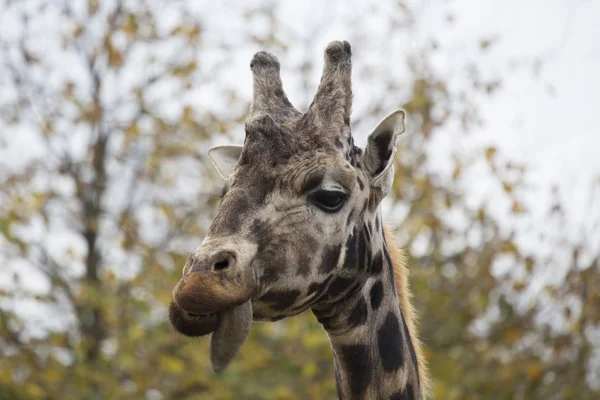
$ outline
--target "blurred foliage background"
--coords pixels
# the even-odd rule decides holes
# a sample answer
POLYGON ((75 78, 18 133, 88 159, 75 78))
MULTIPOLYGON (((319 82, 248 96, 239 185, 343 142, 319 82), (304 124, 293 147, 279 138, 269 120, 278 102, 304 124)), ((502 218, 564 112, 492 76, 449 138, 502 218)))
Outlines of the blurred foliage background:
MULTIPOLYGON (((166 308, 187 256, 200 243, 213 214, 221 183, 205 156, 210 145, 241 140, 252 87, 248 65, 252 53, 263 48, 279 55, 284 81, 293 103, 305 110, 321 70, 322 34, 318 29, 298 35, 277 18, 285 4, 268 1, 211 3, 157 0, 131 1, 4 1, 0 3, 0 152, 0 399, 336 399, 331 350, 325 332, 310 313, 275 323, 255 324, 241 354, 223 375, 215 376, 209 366, 207 340, 190 340, 175 334, 167 322, 166 308)), ((452 179, 443 179, 428 167, 430 142, 450 123, 459 134, 476 135, 481 123, 477 105, 501 86, 501 77, 487 77, 474 62, 461 72, 463 85, 457 90, 431 66, 439 44, 428 40, 405 45, 420 17, 411 2, 372 2, 361 12, 341 14, 346 27, 362 26, 343 38, 353 43, 356 98, 354 130, 360 139, 381 116, 401 105, 410 113, 410 131, 402 137, 393 192, 385 206, 399 239, 409 252, 412 288, 437 399, 596 399, 600 394, 600 255, 586 252, 586 239, 574 241, 561 231, 565 216, 558 196, 546 213, 548 255, 542 257, 522 250, 513 231, 502 225, 485 206, 470 206, 459 182, 475 161, 483 161, 516 218, 529 212, 518 196, 526 181, 527 165, 517 165, 493 147, 482 147, 478 153, 453 157, 452 179), (378 29, 371 32, 365 27, 375 15, 378 29)), ((493 44, 485 38, 473 38, 482 54, 493 44)))

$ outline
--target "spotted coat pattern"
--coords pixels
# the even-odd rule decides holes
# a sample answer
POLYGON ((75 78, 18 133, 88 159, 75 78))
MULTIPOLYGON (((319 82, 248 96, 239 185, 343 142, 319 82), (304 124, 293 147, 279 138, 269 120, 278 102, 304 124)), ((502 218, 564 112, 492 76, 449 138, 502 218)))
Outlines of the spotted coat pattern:
POLYGON ((389 190, 391 179, 396 136, 404 131, 404 112, 398 112, 383 120, 371 134, 364 151, 354 144, 350 127, 352 98, 351 81, 351 48, 347 42, 333 42, 326 48, 324 68, 320 84, 312 104, 304 114, 293 107, 283 91, 277 59, 269 53, 257 52, 251 63, 254 82, 254 99, 246 125, 245 141, 223 191, 222 199, 203 246, 190 257, 188 273, 209 273, 213 253, 227 249, 230 268, 213 272, 215 283, 244 276, 242 293, 251 292, 253 320, 275 321, 310 309, 327 332, 334 352, 336 385, 340 399, 424 399, 427 394, 427 373, 416 332, 404 260, 383 223, 379 205, 389 190))

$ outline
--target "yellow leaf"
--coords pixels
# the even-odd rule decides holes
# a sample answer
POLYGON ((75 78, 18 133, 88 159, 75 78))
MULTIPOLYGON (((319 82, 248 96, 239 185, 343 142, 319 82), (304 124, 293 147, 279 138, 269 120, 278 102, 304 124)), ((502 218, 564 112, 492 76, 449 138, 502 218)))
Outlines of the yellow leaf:
POLYGON ((508 329, 505 335, 507 341, 510 345, 514 345, 518 340, 520 340, 523 335, 523 332, 517 327, 513 327, 508 329))
POLYGON ((123 58, 121 53, 118 49, 114 47, 110 34, 106 34, 104 38, 104 46, 106 53, 108 56, 108 62, 110 66, 120 67, 123 63, 123 58))
POLYGON ((537 380, 541 376, 542 370, 541 366, 540 365, 536 363, 536 364, 529 365, 527 369, 527 379, 531 381, 537 380))
POLYGON ((177 66, 172 69, 172 74, 175 76, 185 76, 190 74, 196 70, 197 69, 197 65, 196 61, 192 61, 188 63, 183 65, 177 66))
POLYGON ((488 162, 492 162, 497 152, 497 149, 494 147, 487 147, 485 151, 485 156, 488 162))
POLYGON ((136 121, 134 121, 129 125, 127 126, 124 132, 125 134, 125 145, 128 145, 138 136, 139 132, 139 128, 136 121))
POLYGON ((512 241, 505 241, 503 244, 502 248, 502 252, 515 254, 519 251, 518 250, 515 245, 512 241))
POLYGON ((78 38, 79 37, 83 34, 84 30, 82 25, 78 24, 77 24, 73 32, 74 37, 78 38))
POLYGON ((477 218, 479 221, 483 221, 485 218, 486 214, 484 209, 483 208, 479 208, 477 212, 477 218))
POLYGON ((91 16, 97 13, 99 7, 98 0, 88 0, 88 14, 91 16))
POLYGON ((24 386, 24 390, 28 397, 33 399, 37 398, 41 398, 45 394, 43 389, 38 385, 34 383, 26 383, 24 386))
POLYGON ((182 360, 178 358, 167 355, 162 355, 159 360, 161 368, 173 373, 179 373, 183 372, 184 368, 184 364, 182 360))
POLYGON ((136 16, 133 14, 128 14, 124 24, 123 29, 126 33, 132 36, 133 36, 137 33, 138 27, 136 16))
POLYGON ((526 286, 524 282, 520 281, 513 283, 513 289, 518 292, 522 292, 525 288, 526 286))
POLYGON ((503 189, 508 193, 512 193, 513 189, 513 186, 510 184, 504 181, 505 182, 502 182, 503 189))
POLYGON ((32 203, 32 205, 35 210, 40 209, 46 202, 48 197, 49 197, 47 193, 43 193, 37 192, 32 194, 33 205, 32 203))
POLYGON ((176 216, 174 211, 172 207, 164 204, 163 204, 159 206, 159 207, 170 222, 174 222, 176 220, 176 216))
POLYGON ((511 209, 512 213, 517 214, 522 214, 525 210, 523 206, 519 202, 515 200, 516 201, 513 201, 512 207, 511 209))
POLYGON ((182 122, 187 125, 192 125, 194 121, 194 117, 192 108, 188 105, 187 105, 183 107, 182 116, 182 122))
POLYGON ((276 387, 273 393, 273 398, 279 400, 286 400, 291 399, 289 400, 296 398, 295 394, 293 392, 290 388, 283 386, 279 386, 277 387, 276 387))
POLYGON ((453 171, 452 178, 455 180, 460 177, 461 173, 462 173, 462 169, 461 165, 457 163, 453 171))
POLYGON ((52 122, 47 120, 44 120, 42 123, 42 134, 43 132, 44 136, 49 137, 54 133, 54 127, 52 122))
POLYGON ((310 362, 305 364, 302 368, 302 375, 309 378, 314 376, 317 372, 318 371, 316 363, 312 362, 310 362))

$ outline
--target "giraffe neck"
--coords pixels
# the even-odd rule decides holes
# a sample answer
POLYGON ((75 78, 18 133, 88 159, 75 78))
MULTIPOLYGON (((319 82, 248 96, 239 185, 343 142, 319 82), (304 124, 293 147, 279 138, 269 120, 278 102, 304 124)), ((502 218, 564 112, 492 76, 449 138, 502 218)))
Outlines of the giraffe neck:
POLYGON ((360 271, 353 289, 339 301, 313 308, 314 313, 327 331, 334 354, 336 383, 339 399, 421 399, 417 359, 395 287, 392 263, 383 234, 383 227, 378 224, 367 224, 355 234, 362 235, 357 239, 356 255, 351 254, 352 246, 347 246, 345 258, 358 261, 356 266, 344 265, 344 268, 356 268, 360 271))

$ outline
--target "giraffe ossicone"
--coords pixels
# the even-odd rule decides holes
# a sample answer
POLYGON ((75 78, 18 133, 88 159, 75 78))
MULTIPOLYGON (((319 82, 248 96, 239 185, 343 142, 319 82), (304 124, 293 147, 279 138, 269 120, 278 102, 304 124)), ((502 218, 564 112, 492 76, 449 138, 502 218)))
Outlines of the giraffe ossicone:
POLYGON ((392 187, 397 137, 405 131, 405 112, 398 109, 381 120, 369 135, 364 149, 355 146, 351 131, 352 88, 351 81, 351 45, 347 42, 331 42, 325 50, 321 81, 310 107, 303 113, 294 108, 283 90, 278 59, 267 52, 258 52, 250 63, 253 77, 253 102, 246 121, 244 145, 217 146, 209 150, 209 158, 225 181, 222 198, 207 234, 201 245, 189 258, 183 269, 183 276, 175 288, 169 311, 170 321, 176 330, 188 336, 211 335, 211 362, 215 371, 222 371, 235 357, 248 335, 252 320, 273 321, 292 316, 310 309, 327 332, 334 353, 336 385, 341 399, 424 399, 427 394, 427 371, 416 330, 408 283, 408 273, 402 252, 395 245, 390 231, 384 226, 379 205, 392 187))

